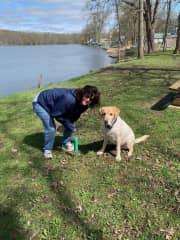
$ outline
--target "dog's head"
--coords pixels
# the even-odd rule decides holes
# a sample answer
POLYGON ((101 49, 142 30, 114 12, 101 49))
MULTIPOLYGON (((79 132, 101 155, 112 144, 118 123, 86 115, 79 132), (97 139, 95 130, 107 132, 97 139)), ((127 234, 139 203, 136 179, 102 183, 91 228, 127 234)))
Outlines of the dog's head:
POLYGON ((105 127, 111 129, 117 118, 119 116, 120 110, 118 107, 114 106, 109 106, 105 107, 101 107, 99 110, 99 112, 103 117, 104 115, 104 121, 105 127))

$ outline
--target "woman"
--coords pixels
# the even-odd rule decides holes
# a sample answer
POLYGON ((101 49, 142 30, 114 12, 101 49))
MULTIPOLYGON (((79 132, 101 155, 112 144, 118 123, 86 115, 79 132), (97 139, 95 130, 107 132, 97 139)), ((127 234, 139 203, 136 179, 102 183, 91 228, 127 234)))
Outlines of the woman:
POLYGON ((72 132, 75 131, 75 127, 74 122, 78 120, 81 114, 89 108, 87 107, 94 107, 100 104, 100 93, 96 87, 87 85, 82 88, 75 89, 61 88, 57 88, 45 90, 39 93, 32 102, 34 111, 41 120, 43 124, 44 128, 44 157, 48 159, 52 159, 52 151, 54 143, 55 138, 56 128, 54 119, 62 124, 64 128, 63 136, 62 141, 62 145, 69 151, 73 151, 73 146, 70 139, 72 132))

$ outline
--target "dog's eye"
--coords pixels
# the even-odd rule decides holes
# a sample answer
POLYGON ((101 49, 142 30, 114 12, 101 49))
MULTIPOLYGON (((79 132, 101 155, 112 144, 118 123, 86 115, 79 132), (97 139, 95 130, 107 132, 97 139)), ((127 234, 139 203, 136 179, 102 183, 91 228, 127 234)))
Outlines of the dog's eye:
POLYGON ((105 113, 102 113, 103 116, 105 116, 105 113))
POLYGON ((110 113, 110 117, 111 116, 114 114, 110 113))

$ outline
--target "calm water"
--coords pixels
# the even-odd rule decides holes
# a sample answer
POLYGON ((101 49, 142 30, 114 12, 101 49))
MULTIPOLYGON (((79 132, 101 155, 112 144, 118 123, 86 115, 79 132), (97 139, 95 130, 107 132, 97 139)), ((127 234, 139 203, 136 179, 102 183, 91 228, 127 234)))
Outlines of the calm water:
POLYGON ((79 45, 71 44, 73 45, 57 45, 25 46, 0 46, 0 96, 4 96, 23 91, 36 88, 38 84, 38 80, 42 74, 42 86, 50 83, 59 83, 74 77, 80 76, 87 73, 91 70, 97 70, 112 63, 113 60, 109 57, 107 55, 105 51, 99 48, 92 48, 87 46, 79 45))

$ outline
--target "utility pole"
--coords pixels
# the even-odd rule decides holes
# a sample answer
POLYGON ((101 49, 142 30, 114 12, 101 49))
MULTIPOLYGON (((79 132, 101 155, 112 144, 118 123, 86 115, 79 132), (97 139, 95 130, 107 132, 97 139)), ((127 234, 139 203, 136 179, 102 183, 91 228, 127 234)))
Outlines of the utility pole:
POLYGON ((138 58, 143 58, 144 56, 144 37, 143 22, 143 10, 144 12, 143 5, 143 0, 139 0, 139 4, 138 19, 138 58))

